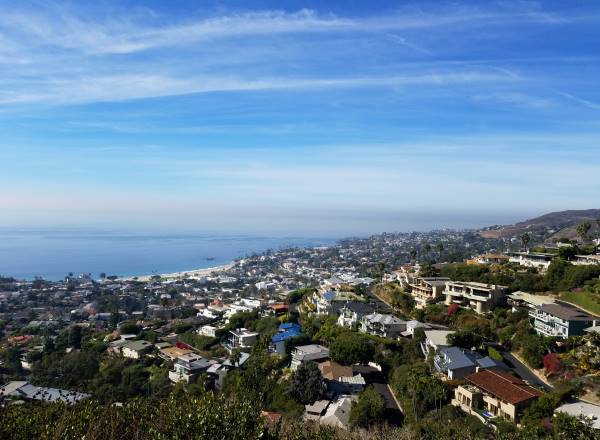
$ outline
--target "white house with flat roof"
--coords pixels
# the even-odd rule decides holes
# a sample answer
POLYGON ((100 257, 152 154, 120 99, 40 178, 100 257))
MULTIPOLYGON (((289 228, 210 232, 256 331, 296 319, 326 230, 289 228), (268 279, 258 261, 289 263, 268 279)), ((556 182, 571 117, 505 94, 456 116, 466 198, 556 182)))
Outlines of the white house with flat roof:
POLYGON ((522 266, 529 267, 534 267, 542 270, 546 270, 550 265, 554 258, 557 257, 557 254, 549 253, 516 252, 511 252, 513 253, 509 253, 510 258, 509 261, 512 262, 517 263, 522 266))
POLYGON ((600 255, 576 255, 574 260, 572 262, 573 264, 578 265, 596 265, 596 264, 600 265, 600 255))
POLYGON ((256 342, 258 338, 259 333, 248 330, 244 328, 239 329, 230 331, 230 336, 226 344, 224 344, 227 349, 231 351, 231 350, 239 348, 249 348, 253 346, 256 342))

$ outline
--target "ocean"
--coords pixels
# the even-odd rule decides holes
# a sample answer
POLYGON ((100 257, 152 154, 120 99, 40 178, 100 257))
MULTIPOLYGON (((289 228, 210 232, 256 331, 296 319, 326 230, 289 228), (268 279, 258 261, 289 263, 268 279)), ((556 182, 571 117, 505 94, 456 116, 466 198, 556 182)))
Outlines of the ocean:
POLYGON ((110 231, 9 229, 0 229, 0 275, 14 277, 18 279, 32 279, 37 276, 50 280, 60 280, 70 272, 75 274, 90 273, 96 278, 102 271, 108 275, 127 276, 167 273, 213 267, 229 263, 234 260, 254 253, 293 246, 304 247, 334 244, 335 239, 302 237, 278 237, 243 235, 177 234, 168 235, 154 234, 141 234, 110 231))

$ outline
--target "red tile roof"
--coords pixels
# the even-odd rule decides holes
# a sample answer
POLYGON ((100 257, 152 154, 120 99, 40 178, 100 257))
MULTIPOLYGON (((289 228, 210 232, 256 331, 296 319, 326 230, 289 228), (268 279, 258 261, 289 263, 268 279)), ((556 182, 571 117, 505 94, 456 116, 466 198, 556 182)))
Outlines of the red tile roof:
POLYGON ((282 416, 280 413, 265 411, 261 411, 261 415, 264 419, 267 424, 272 425, 276 424, 281 420, 282 416))
POLYGON ((510 374, 496 370, 486 370, 468 375, 465 379, 480 388, 498 398, 514 405, 539 397, 543 393, 528 385, 520 379, 510 374))

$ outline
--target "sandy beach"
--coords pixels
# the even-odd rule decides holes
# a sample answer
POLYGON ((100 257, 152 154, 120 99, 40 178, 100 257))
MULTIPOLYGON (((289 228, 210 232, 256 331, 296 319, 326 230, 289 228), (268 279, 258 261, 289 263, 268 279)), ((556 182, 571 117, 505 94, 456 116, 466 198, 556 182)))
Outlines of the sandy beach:
POLYGON ((178 279, 186 277, 204 277, 209 276, 213 273, 217 272, 217 273, 226 271, 236 264, 233 262, 227 264, 213 267, 189 270, 190 271, 183 271, 172 273, 158 274, 123 277, 119 279, 126 280, 130 280, 137 279, 135 280, 146 282, 150 280, 153 276, 160 275, 161 278, 166 279, 178 279))

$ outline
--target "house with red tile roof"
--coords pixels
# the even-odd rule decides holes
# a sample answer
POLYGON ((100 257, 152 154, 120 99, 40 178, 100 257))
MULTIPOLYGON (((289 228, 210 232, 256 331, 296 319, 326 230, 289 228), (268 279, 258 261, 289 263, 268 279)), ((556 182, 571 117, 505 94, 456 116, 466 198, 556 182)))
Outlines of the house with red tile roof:
POLYGON ((477 372, 466 376, 465 379, 469 384, 458 386, 455 390, 455 394, 452 404, 467 413, 475 416, 485 423, 488 423, 499 417, 518 425, 521 414, 528 406, 542 395, 540 391, 528 385, 520 379, 503 371, 492 369, 477 372))

